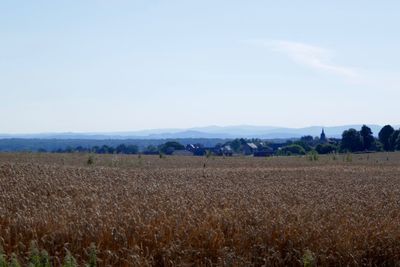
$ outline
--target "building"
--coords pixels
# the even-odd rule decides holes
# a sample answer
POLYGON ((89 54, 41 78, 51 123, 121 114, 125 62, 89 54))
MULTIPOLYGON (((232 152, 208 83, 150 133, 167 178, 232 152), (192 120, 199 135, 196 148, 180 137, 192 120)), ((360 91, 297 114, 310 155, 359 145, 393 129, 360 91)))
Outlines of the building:
POLYGON ((189 144, 186 146, 186 150, 192 152, 194 152, 198 147, 199 149, 199 146, 195 144, 189 144))
POLYGON ((263 148, 260 148, 256 151, 253 153, 254 158, 255 157, 265 157, 272 156, 274 152, 272 148, 268 147, 261 147, 263 148))
POLYGON ((243 154, 247 155, 251 155, 255 153, 253 152, 256 152, 258 148, 254 143, 245 143, 242 148, 243 154))
POLYGON ((207 151, 206 150, 202 145, 198 144, 188 144, 186 147, 186 151, 192 152, 191 153, 195 156, 203 156, 205 155, 207 151))
POLYGON ((231 147, 229 145, 225 145, 223 146, 222 146, 218 148, 216 148, 215 152, 213 152, 220 156, 231 156, 233 155, 233 151, 231 147))
POLYGON ((323 128, 320 136, 320 142, 322 143, 326 143, 328 141, 325 134, 324 130, 323 128))

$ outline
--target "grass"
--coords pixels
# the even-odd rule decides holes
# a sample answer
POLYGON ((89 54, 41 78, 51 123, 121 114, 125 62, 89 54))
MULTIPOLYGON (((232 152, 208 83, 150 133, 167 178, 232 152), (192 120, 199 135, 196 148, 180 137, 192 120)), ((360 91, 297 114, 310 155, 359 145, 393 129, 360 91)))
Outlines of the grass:
POLYGON ((310 161, 318 161, 319 157, 319 153, 318 155, 317 151, 313 150, 311 151, 307 154, 309 162, 310 161))

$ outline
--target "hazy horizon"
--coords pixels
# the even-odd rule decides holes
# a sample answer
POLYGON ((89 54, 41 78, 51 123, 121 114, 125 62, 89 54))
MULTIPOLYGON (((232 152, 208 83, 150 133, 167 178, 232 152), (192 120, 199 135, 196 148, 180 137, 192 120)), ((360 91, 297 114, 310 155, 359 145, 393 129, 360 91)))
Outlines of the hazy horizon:
MULTIPOLYGON (((218 129, 218 131, 216 132, 230 134, 229 129, 244 130, 250 131, 252 129, 259 132, 263 129, 276 130, 298 130, 315 128, 327 131, 326 129, 338 128, 342 128, 359 127, 365 125, 361 123, 356 124, 334 125, 313 125, 301 127, 280 126, 264 125, 211 125, 199 126, 183 128, 150 128, 133 130, 121 131, 57 131, 53 132, 49 131, 39 132, 18 132, 8 133, 0 132, 0 135, 18 136, 19 135, 50 135, 57 134, 98 135, 116 135, 120 134, 124 135, 135 134, 143 134, 143 136, 147 135, 160 134, 176 133, 189 131, 209 133, 213 132, 212 130, 218 129)), ((385 125, 373 124, 366 124, 369 127, 376 128, 382 127, 385 125)), ((400 127, 400 124, 392 124, 388 123, 393 127, 398 128, 400 127)), ((329 129, 328 132, 329 135, 329 129)))
POLYGON ((400 125, 397 102, 400 97, 400 52, 400 37, 398 33, 400 1, 343 1, 325 2, 314 0, 295 3, 287 1, 272 2, 252 1, 171 1, 57 1, 42 0, 26 2, 8 1, 0 3, 0 90, 2 102, 0 106, 0 134, 33 133, 98 132, 123 132, 149 129, 180 128, 184 129, 212 125, 226 126, 233 125, 284 125, 291 128, 326 125, 385 124, 400 125))

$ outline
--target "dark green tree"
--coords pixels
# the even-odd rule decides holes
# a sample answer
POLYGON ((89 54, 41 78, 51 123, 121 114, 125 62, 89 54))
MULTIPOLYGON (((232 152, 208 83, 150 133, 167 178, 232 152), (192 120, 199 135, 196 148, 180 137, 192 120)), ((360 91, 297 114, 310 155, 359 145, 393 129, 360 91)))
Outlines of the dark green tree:
POLYGON ((178 142, 174 141, 170 141, 160 146, 160 151, 165 154, 169 155, 173 153, 176 150, 183 150, 186 148, 183 145, 178 142))
POLYGON ((319 154, 327 154, 337 151, 337 147, 335 145, 329 144, 318 144, 315 149, 318 153, 319 154))
POLYGON ((143 154, 159 154, 159 150, 156 146, 150 145, 148 146, 147 146, 143 152, 145 153, 143 154))
POLYGON ((343 131, 342 138, 341 146, 342 150, 346 150, 352 152, 358 151, 362 150, 362 144, 361 137, 360 133, 356 130, 352 128, 348 130, 343 131))
POLYGON ((374 139, 372 131, 368 126, 364 125, 363 125, 360 131, 361 138, 362 144, 363 151, 364 150, 370 150, 374 141, 374 139))
POLYGON ((300 141, 305 143, 309 145, 309 146, 313 146, 315 142, 314 143, 314 138, 310 135, 306 135, 308 136, 302 136, 300 139, 300 141))
POLYGON ((400 130, 395 130, 392 134, 389 139, 389 143, 390 149, 391 150, 395 151, 394 150, 398 149, 397 146, 397 141, 400 135, 400 130))
POLYGON ((237 153, 240 152, 241 148, 242 145, 240 140, 238 139, 234 139, 234 140, 230 142, 230 145, 233 151, 237 153))
POLYGON ((390 138, 394 131, 394 129, 391 125, 387 125, 383 127, 379 133, 379 139, 382 144, 385 151, 389 151, 393 149, 391 149, 390 138))
POLYGON ((113 154, 115 151, 116 150, 112 147, 105 145, 101 146, 103 147, 98 148, 95 152, 95 153, 102 154, 113 154))
POLYGON ((311 145, 301 140, 297 141, 296 141, 292 144, 298 145, 302 147, 303 147, 303 149, 307 152, 312 150, 312 147, 310 146, 311 145))
POLYGON ((126 146, 125 144, 121 144, 117 146, 116 149, 115 148, 117 154, 124 154, 126 150, 126 146))
POLYGON ((305 155, 306 153, 306 152, 302 146, 296 144, 293 144, 285 146, 280 149, 280 153, 284 155, 305 155))
POLYGON ((399 135, 396 141, 396 145, 395 148, 396 150, 400 150, 400 135, 399 135))
POLYGON ((125 150, 125 154, 136 154, 140 151, 139 150, 138 146, 134 145, 127 145, 125 150))

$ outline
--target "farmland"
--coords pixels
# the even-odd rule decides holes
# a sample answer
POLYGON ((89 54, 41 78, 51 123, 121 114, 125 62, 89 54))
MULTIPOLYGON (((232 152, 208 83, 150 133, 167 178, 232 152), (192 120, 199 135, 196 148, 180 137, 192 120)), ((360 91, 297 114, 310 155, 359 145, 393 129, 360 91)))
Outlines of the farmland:
POLYGON ((88 165, 88 154, 66 154, 2 153, 0 157, 0 241, 7 258, 13 254, 24 266, 29 260, 31 242, 35 241, 39 249, 47 251, 54 266, 60 266, 68 250, 81 266, 88 261, 88 250, 92 243, 96 246, 98 266, 286 266, 319 265, 323 266, 342 265, 400 265, 400 153, 386 153, 320 156, 317 160, 310 160, 307 156, 259 158, 247 157, 207 157, 94 155, 88 165))

